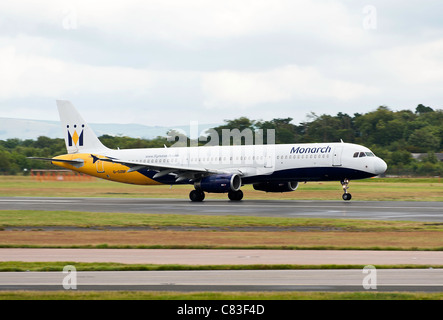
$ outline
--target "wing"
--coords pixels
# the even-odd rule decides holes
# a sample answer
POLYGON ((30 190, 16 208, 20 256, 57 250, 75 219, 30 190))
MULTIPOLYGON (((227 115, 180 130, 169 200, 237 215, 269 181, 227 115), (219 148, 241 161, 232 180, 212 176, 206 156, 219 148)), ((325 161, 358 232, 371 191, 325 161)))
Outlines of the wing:
POLYGON ((91 154, 94 164, 97 161, 101 161, 120 164, 125 166, 129 168, 128 173, 138 171, 144 169, 155 171, 157 172, 152 178, 156 179, 166 175, 172 175, 176 177, 176 182, 187 180, 196 180, 208 176, 212 175, 225 174, 229 174, 236 173, 242 175, 242 174, 239 170, 230 171, 213 169, 200 167, 193 167, 176 165, 164 164, 157 164, 128 161, 121 160, 109 157, 105 158, 101 158, 92 154, 91 154))

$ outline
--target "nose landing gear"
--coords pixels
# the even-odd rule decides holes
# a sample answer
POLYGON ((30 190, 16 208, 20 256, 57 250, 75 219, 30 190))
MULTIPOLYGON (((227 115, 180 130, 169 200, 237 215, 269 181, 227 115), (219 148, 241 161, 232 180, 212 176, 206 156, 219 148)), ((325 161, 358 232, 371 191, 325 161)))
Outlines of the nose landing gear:
POLYGON ((343 200, 347 201, 351 200, 352 196, 347 190, 348 190, 349 186, 348 186, 350 181, 348 180, 350 179, 345 179, 342 181, 341 182, 344 193, 342 196, 343 200))

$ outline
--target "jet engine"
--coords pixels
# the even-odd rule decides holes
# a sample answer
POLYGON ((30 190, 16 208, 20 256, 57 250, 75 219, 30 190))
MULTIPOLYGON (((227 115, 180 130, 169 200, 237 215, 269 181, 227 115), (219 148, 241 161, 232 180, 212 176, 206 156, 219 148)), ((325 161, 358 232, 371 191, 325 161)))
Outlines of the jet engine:
POLYGON ((194 185, 196 190, 199 190, 212 193, 225 193, 231 191, 238 191, 242 185, 240 176, 236 174, 229 175, 227 174, 223 174, 219 175, 214 175, 205 177, 198 181, 194 185))

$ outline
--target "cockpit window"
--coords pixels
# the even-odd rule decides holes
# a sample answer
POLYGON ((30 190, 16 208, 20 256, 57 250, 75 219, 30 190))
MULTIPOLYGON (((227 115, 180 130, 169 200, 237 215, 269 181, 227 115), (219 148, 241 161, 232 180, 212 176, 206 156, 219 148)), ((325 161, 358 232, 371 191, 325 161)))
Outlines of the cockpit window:
POLYGON ((371 157, 375 157, 374 153, 370 152, 355 152, 353 155, 354 158, 363 157, 367 157, 365 156, 371 157))

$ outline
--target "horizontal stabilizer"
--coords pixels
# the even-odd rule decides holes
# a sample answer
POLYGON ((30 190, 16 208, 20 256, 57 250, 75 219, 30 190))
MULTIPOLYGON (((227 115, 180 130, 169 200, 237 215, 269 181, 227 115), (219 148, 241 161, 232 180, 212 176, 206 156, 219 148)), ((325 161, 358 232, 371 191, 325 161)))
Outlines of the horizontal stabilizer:
POLYGON ((80 167, 84 165, 84 161, 81 159, 68 160, 62 159, 50 158, 32 157, 28 157, 28 159, 37 160, 49 161, 54 162, 58 162, 67 163, 71 165, 76 167, 80 167))

